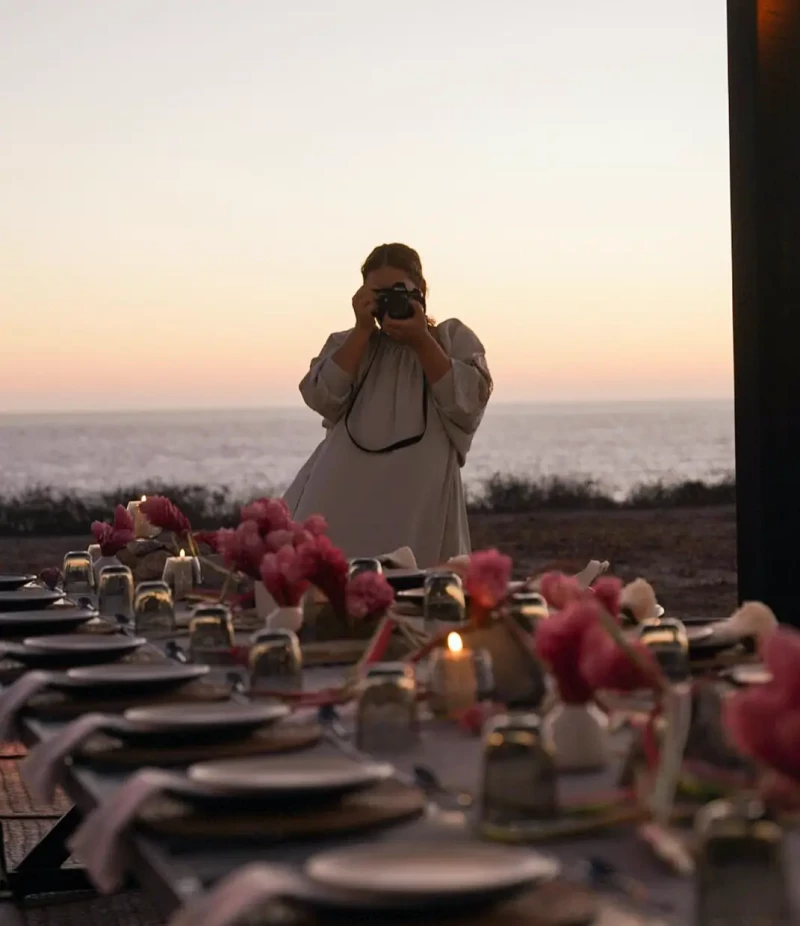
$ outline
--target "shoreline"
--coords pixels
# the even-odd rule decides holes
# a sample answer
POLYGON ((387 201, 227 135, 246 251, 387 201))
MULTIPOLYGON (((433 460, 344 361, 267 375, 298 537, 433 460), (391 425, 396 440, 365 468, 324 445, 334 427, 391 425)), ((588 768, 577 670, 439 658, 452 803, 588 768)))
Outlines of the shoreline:
MULTIPOLYGON (((551 566, 569 571, 581 569, 589 559, 609 560, 613 573, 626 582, 641 575, 653 584, 661 604, 674 616, 727 617, 736 607, 736 510, 731 503, 704 506, 649 508, 600 508, 563 510, 545 509, 512 512, 471 510, 469 517, 474 550, 495 547, 513 558, 516 574, 523 576, 551 566)), ((57 532, 0 536, 0 572, 37 572, 48 566, 59 566, 66 551, 86 548, 91 541, 87 520, 80 532, 57 532)))

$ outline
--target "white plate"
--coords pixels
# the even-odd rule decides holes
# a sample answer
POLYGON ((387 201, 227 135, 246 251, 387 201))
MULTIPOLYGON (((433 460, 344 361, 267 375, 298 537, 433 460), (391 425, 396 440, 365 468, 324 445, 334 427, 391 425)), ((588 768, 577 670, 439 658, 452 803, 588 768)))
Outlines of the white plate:
POLYGON ((23 646, 27 649, 42 653, 99 652, 134 651, 148 641, 142 637, 135 638, 121 635, 95 635, 62 634, 58 635, 26 638, 23 642, 23 646))
POLYGON ((185 683, 202 677, 208 674, 210 667, 205 665, 187 665, 171 663, 151 664, 117 664, 69 669, 65 674, 64 686, 74 688, 100 687, 121 688, 165 688, 185 683))
POLYGON ((429 899, 450 904, 456 898, 480 898, 524 888, 555 877, 560 869, 558 862, 537 853, 504 846, 481 843, 398 843, 378 843, 324 853, 314 857, 307 863, 306 872, 311 881, 331 890, 367 894, 374 898, 429 899))
POLYGON ((358 762, 344 756, 288 755, 225 760, 200 763, 189 768, 187 774, 192 781, 229 795, 240 794, 310 795, 315 793, 327 795, 342 794, 359 790, 389 779, 395 771, 389 763, 358 762))
POLYGON ((137 731, 158 733, 215 731, 221 728, 228 730, 255 729, 285 718, 290 712, 288 707, 280 703, 242 704, 235 702, 205 704, 171 704, 128 709, 124 714, 124 719, 136 727, 137 731))

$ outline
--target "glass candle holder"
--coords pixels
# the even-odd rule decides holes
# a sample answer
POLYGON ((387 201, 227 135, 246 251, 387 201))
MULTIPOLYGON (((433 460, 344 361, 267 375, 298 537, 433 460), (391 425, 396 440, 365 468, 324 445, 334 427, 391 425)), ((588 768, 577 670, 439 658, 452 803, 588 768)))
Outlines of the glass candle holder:
POLYGON ((783 832, 777 822, 769 817, 761 801, 742 796, 732 800, 716 800, 704 806, 695 817, 696 848, 695 889, 696 907, 696 923, 729 926, 751 923, 787 926, 795 922, 787 879, 783 832))
POLYGON ((410 750, 419 740, 419 728, 416 681, 413 672, 395 670, 367 674, 360 683, 357 692, 356 727, 356 746, 361 751, 369 753, 391 753, 410 750))
POLYGON ((134 617, 135 629, 138 634, 174 632, 176 628, 174 604, 171 591, 168 585, 162 581, 151 581, 141 583, 136 587, 134 597, 134 617))
POLYGON ((521 591, 512 594, 509 599, 509 611, 510 615, 522 629, 531 634, 535 633, 536 627, 540 621, 549 617, 549 607, 541 594, 535 592, 521 591))
POLYGON ((364 572, 373 572, 378 574, 382 574, 384 570, 382 564, 379 559, 373 558, 356 558, 349 561, 348 573, 348 577, 352 578, 364 572))
POLYGON ((427 574, 424 582, 423 599, 423 617, 428 628, 432 633, 443 627, 457 628, 466 622, 466 602, 461 578, 454 572, 438 571, 427 574))
POLYGON ((533 713, 512 713, 493 718, 488 724, 484 734, 481 803, 481 818, 484 823, 501 827, 524 828, 524 824, 556 816, 559 810, 557 769, 554 755, 547 745, 543 735, 539 716, 533 713))
POLYGON ((645 620, 640 626, 639 638, 642 643, 649 648, 666 677, 673 682, 687 681, 691 674, 688 636, 683 622, 670 618, 645 620))
POLYGON ((189 597, 201 581, 201 572, 199 560, 195 557, 186 555, 185 550, 181 549, 178 556, 171 556, 167 558, 163 570, 162 579, 170 588, 174 602, 181 601, 189 597))
POLYGON ((492 657, 488 650, 480 648, 471 649, 476 679, 476 696, 478 700, 488 700, 493 697, 495 686, 492 657))
POLYGON ((223 604, 205 604, 195 607, 189 625, 190 651, 194 660, 202 662, 202 658, 195 659, 203 649, 229 649, 233 647, 235 642, 235 636, 232 615, 229 607, 223 604))
POLYGON ((295 633, 289 630, 264 630, 255 635, 249 654, 250 683, 252 692, 267 691, 295 691, 302 690, 303 684, 302 667, 302 653, 298 637, 295 633))
POLYGON ((91 594, 95 588, 93 561, 88 552, 82 551, 71 551, 65 555, 62 566, 63 586, 66 595, 84 595, 91 594))
POLYGON ((97 591, 98 601, 98 610, 101 616, 112 617, 120 616, 128 620, 132 619, 133 614, 134 579, 132 572, 128 567, 121 565, 110 565, 101 569, 99 574, 97 591))
POLYGON ((364 674, 365 679, 372 678, 395 677, 406 678, 416 689, 416 674, 414 666, 408 663, 396 661, 394 662, 380 662, 371 664, 366 667, 364 674))
POLYGON ((429 658, 428 703, 431 710, 436 716, 451 717, 461 710, 468 708, 476 702, 478 693, 478 684, 474 656, 473 652, 464 646, 461 636, 453 631, 448 637, 446 646, 435 649, 429 658))

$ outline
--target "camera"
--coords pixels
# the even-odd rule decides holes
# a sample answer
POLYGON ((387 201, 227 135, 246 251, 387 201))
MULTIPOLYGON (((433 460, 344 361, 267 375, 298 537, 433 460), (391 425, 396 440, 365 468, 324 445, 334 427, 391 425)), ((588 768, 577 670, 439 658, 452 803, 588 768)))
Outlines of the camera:
POLYGON ((412 318, 415 312, 411 303, 415 300, 425 309, 425 298, 419 289, 409 289, 402 283, 398 283, 391 287, 375 291, 377 305, 374 314, 380 324, 387 317, 391 319, 400 320, 412 318))

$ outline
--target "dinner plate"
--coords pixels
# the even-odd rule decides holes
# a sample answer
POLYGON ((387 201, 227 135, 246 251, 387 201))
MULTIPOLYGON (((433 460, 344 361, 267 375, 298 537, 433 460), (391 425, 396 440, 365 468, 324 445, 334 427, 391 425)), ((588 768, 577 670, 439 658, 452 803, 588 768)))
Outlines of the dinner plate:
POLYGON ((94 609, 74 608, 58 608, 30 611, 21 611, 0 613, 0 640, 4 637, 28 637, 52 634, 74 629, 96 617, 97 613, 94 609))
POLYGON ((770 683, 773 679, 773 675, 765 666, 759 665, 742 665, 733 667, 728 671, 723 674, 736 684, 740 686, 747 686, 765 684, 770 683))
POLYGON ((0 591, 13 591, 18 589, 30 582, 34 581, 36 577, 32 575, 0 574, 0 591))
POLYGON ((26 638, 21 645, 12 643, 0 645, 0 652, 27 666, 44 668, 53 667, 72 667, 92 665, 110 662, 123 657, 135 651, 146 643, 146 639, 119 635, 91 635, 73 634, 67 635, 32 637, 26 638))
POLYGON ((331 851, 312 857, 305 866, 307 879, 326 890, 319 899, 335 905, 340 896, 340 905, 348 905, 348 900, 357 897, 383 909, 398 909, 460 906, 498 901, 558 875, 561 867, 557 861, 537 853, 510 847, 467 841, 462 842, 402 842, 378 843, 331 851))
POLYGON ((43 609, 53 604, 63 597, 62 593, 38 587, 22 587, 11 591, 0 591, 0 612, 11 612, 43 609))
POLYGON ((187 775, 194 782, 224 795, 237 796, 272 796, 280 798, 322 796, 328 797, 339 796, 366 788, 389 779, 395 773, 392 764, 376 762, 359 762, 342 755, 283 755, 224 760, 200 763, 189 768, 187 775))
POLYGON ((179 738, 183 741, 187 738, 206 737, 215 742, 220 740, 245 736, 256 730, 285 718, 290 713, 289 708, 280 703, 261 703, 245 704, 234 702, 204 704, 159 705, 151 707, 131 708, 122 717, 133 727, 121 737, 127 739, 179 738))
POLYGON ((139 664, 123 664, 80 667, 69 669, 61 679, 54 683, 58 687, 70 689, 89 689, 100 688, 117 690, 124 689, 166 689, 179 686, 209 674, 210 666, 173 663, 139 664))

